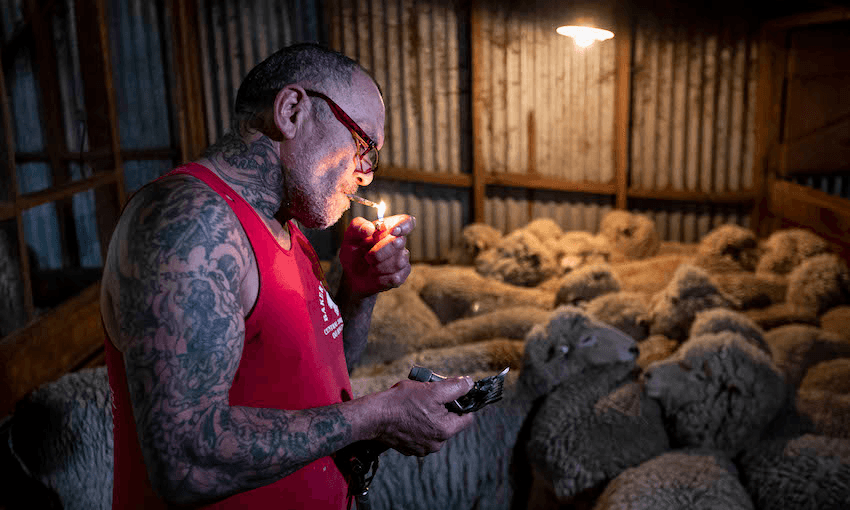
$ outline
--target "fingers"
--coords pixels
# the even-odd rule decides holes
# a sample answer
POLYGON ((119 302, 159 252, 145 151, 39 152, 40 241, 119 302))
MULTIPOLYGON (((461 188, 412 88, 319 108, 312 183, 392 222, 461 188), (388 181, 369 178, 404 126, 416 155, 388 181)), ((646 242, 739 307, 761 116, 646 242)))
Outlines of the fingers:
POLYGON ((472 388, 474 383, 470 377, 459 377, 433 383, 435 390, 435 398, 443 403, 450 402, 468 393, 472 388))
POLYGON ((415 227, 416 221, 415 217, 403 214, 388 217, 382 220, 384 229, 390 233, 388 234, 398 237, 405 236, 411 233, 415 227))

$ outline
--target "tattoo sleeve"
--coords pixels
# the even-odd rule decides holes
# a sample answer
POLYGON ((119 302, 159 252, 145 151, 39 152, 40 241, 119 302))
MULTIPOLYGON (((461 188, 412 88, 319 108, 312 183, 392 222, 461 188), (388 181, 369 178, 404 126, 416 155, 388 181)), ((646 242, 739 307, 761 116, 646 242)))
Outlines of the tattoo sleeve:
POLYGON ((272 482, 321 457, 329 455, 352 441, 352 425, 339 405, 300 411, 230 407, 227 394, 240 360, 244 337, 244 314, 239 298, 240 278, 253 254, 237 220, 222 198, 192 178, 172 178, 147 187, 134 198, 123 215, 113 242, 120 246, 111 252, 106 266, 117 286, 116 317, 124 352, 130 394, 142 448, 154 488, 170 503, 208 502, 272 482))

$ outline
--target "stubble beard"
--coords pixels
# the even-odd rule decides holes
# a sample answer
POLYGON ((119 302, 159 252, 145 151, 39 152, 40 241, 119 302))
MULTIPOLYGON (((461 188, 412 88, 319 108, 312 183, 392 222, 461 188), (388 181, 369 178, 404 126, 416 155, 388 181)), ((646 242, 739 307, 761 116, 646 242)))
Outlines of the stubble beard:
POLYGON ((313 229, 325 229, 335 224, 349 207, 348 201, 341 200, 343 192, 337 188, 339 179, 322 179, 315 183, 306 182, 299 177, 299 173, 286 170, 285 174, 287 178, 284 184, 284 203, 288 203, 290 214, 306 227, 313 229))

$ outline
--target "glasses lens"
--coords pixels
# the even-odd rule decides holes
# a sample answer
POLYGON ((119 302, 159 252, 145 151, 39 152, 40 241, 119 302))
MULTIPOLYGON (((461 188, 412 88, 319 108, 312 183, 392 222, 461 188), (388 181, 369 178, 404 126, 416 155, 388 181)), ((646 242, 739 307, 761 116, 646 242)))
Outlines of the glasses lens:
POLYGON ((362 152, 361 160, 364 172, 373 172, 377 170, 378 166, 378 152, 376 148, 368 149, 368 147, 364 147, 365 151, 366 152, 362 152))

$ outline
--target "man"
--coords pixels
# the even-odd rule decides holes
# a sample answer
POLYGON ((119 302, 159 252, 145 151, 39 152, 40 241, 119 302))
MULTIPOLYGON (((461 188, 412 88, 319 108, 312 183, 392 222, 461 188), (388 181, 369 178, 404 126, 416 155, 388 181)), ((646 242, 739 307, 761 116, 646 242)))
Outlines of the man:
POLYGON ((473 384, 467 377, 426 384, 403 381, 387 391, 352 400, 348 371, 356 363, 364 347, 376 293, 402 284, 411 271, 404 238, 414 228, 414 219, 403 214, 385 220, 385 231, 360 217, 353 220, 344 235, 339 257, 345 274, 333 300, 324 287, 315 254, 291 218, 311 228, 325 228, 336 222, 350 205, 346 195, 370 183, 383 139, 384 105, 377 85, 360 66, 346 57, 311 44, 282 49, 252 70, 241 85, 236 102, 237 126, 201 158, 142 188, 129 200, 111 240, 104 271, 101 307, 107 336, 106 351, 114 403, 115 475, 113 506, 149 508, 173 505, 254 508, 344 508, 347 483, 329 455, 354 442, 373 438, 406 454, 423 455, 439 449, 443 442, 470 424, 473 417, 450 414, 443 405, 467 392, 473 384))

